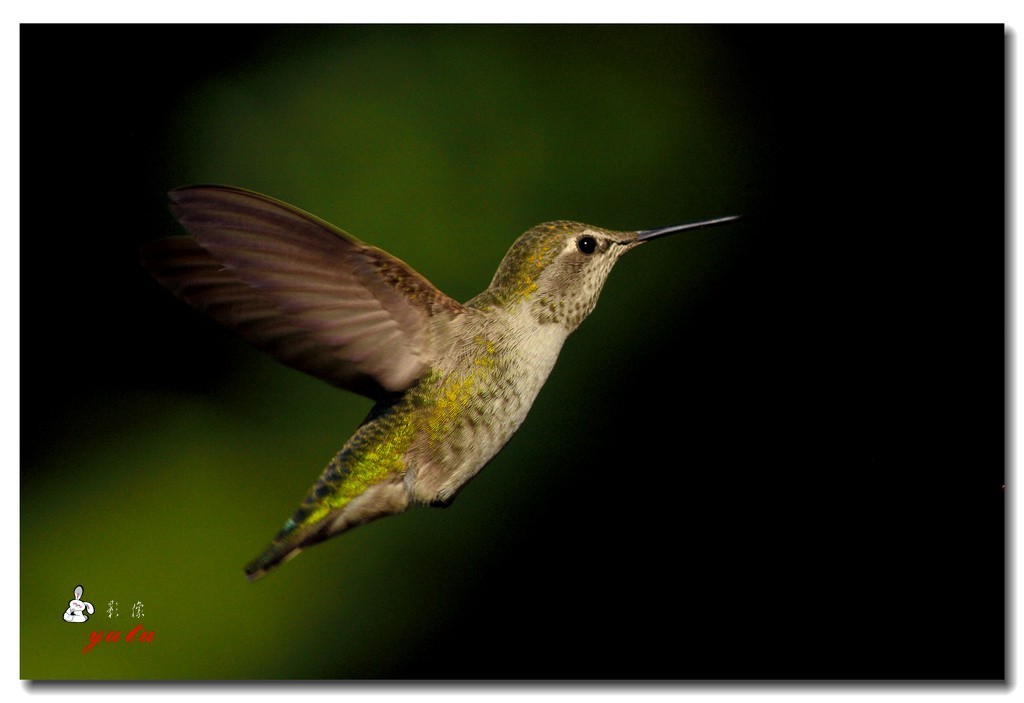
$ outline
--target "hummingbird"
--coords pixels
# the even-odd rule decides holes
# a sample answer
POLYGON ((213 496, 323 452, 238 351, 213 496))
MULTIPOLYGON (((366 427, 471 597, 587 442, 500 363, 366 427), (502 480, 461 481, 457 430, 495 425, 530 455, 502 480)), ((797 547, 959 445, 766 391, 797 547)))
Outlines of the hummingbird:
POLYGON ((159 239, 142 247, 142 263, 156 279, 178 297, 285 364, 339 387, 368 397, 376 403, 343 448, 333 457, 267 548, 244 568, 251 582, 311 546, 367 522, 405 511, 411 505, 445 506, 502 449, 523 422, 553 367, 565 340, 593 310, 610 271, 625 252, 669 234, 725 224, 737 215, 654 229, 620 232, 571 221, 552 221, 532 227, 514 241, 486 290, 464 304, 450 298, 404 262, 287 203, 241 188, 203 185, 178 188, 169 193, 171 211, 189 235, 159 239))

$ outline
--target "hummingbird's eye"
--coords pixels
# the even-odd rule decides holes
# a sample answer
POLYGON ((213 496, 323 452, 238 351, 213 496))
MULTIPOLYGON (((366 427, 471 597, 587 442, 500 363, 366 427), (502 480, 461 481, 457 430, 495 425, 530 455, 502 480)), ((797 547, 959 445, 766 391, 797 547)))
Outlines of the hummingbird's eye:
POLYGON ((577 242, 577 247, 583 254, 590 255, 597 249, 597 241, 594 237, 588 236, 583 236, 577 242))

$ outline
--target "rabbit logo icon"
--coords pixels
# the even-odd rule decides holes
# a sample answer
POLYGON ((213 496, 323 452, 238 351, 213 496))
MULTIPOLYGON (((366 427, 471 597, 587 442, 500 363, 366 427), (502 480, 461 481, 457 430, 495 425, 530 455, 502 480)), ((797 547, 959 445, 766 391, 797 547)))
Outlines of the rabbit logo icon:
POLYGON ((85 612, 86 611, 90 614, 94 614, 94 608, 92 604, 81 600, 84 588, 80 585, 74 589, 74 599, 69 602, 69 606, 63 617, 64 621, 69 622, 84 622, 89 619, 85 612))

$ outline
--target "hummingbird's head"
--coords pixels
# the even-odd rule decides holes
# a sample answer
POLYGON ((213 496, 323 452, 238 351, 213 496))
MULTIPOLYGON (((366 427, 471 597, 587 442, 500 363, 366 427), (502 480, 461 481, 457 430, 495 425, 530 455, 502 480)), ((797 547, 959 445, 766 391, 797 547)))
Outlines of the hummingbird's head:
POLYGON ((541 323, 559 323, 573 331, 592 310, 602 287, 614 264, 622 254, 637 244, 636 233, 616 232, 571 221, 556 221, 535 226, 519 237, 505 256, 488 289, 489 298, 506 308, 526 304, 541 323))
POLYGON ((648 241, 671 233, 723 223, 737 218, 729 217, 664 228, 627 232, 619 232, 571 221, 549 222, 533 227, 518 238, 507 253, 494 277, 486 294, 488 301, 507 307, 526 303, 535 317, 543 324, 557 323, 572 331, 593 311, 603 286, 614 265, 624 253, 648 241))

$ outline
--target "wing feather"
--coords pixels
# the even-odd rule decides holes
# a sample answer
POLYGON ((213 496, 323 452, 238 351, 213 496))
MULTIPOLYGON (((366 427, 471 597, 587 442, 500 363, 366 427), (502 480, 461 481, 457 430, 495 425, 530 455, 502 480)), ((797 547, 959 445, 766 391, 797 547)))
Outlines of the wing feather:
POLYGON ((191 236, 157 240, 143 248, 142 260, 151 273, 174 294, 286 364, 334 384, 376 399, 409 387, 425 372, 434 349, 456 318, 472 312, 442 293, 403 262, 294 207, 253 192, 221 186, 195 186, 171 191, 172 211, 191 236))

